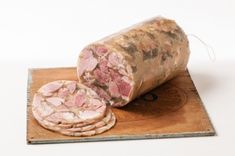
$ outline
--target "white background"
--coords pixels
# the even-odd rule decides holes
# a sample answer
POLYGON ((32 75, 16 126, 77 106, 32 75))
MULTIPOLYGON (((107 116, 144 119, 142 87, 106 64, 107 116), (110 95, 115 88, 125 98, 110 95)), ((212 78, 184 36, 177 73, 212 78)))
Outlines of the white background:
POLYGON ((64 1, 60 0, 43 0, 39 1, 33 0, 0 0, 0 97, 1 101, 0 114, 0 155, 29 155, 33 156, 60 155, 125 155, 196 155, 235 155, 235 69, 235 1, 231 0, 207 0, 181 0, 173 1, 141 0, 135 1, 119 0, 115 1, 107 0, 86 0, 82 1, 76 0, 73 1, 69 0, 64 1), (205 46, 195 38, 189 37, 191 49, 191 55, 188 67, 201 97, 217 132, 217 136, 207 137, 142 140, 132 141, 121 141, 65 144, 43 145, 26 145, 26 99, 27 69, 34 67, 54 67, 75 66, 77 57, 80 51, 85 45, 128 26, 157 15, 161 15, 170 18, 175 19, 180 26, 184 29, 187 34, 194 34, 213 47, 216 55, 216 61, 212 62, 209 58, 205 46))

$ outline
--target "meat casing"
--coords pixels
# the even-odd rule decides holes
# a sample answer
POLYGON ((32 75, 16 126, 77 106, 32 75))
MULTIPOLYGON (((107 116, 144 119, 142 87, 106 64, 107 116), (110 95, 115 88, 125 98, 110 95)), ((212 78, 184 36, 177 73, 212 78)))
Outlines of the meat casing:
POLYGON ((181 71, 185 70, 188 62, 190 52, 189 47, 189 43, 186 35, 181 28, 177 25, 175 21, 160 17, 156 17, 123 30, 119 32, 104 38, 85 47, 79 55, 77 67, 78 78, 80 82, 94 89, 101 97, 105 99, 113 106, 119 107, 125 105, 137 97, 149 91, 177 75, 181 71))

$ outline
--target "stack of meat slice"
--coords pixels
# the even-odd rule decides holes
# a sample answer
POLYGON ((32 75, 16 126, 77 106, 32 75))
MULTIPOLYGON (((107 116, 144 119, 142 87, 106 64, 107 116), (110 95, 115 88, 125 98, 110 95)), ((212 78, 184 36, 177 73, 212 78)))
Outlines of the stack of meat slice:
POLYGON ((44 128, 61 133, 65 135, 76 136, 89 136, 101 133, 113 127, 116 121, 116 119, 110 108, 105 103, 94 91, 79 83, 75 81, 60 80, 46 84, 40 88, 34 96, 32 107, 32 111, 35 118, 44 128))

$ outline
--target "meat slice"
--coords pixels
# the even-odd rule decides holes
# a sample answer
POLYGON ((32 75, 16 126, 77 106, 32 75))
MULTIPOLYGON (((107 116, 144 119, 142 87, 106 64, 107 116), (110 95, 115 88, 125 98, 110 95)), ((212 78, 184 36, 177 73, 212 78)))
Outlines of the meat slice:
POLYGON ((174 77, 180 72, 185 70, 186 68, 190 53, 188 40, 186 35, 182 29, 177 25, 175 21, 161 17, 156 17, 135 25, 122 31, 115 33, 89 45, 82 50, 79 57, 77 65, 78 75, 77 75, 80 83, 87 84, 94 90, 112 106, 119 107, 123 106, 130 102, 139 96, 151 90, 174 77), (91 77, 89 79, 85 78, 87 74, 91 77), (89 60, 89 64, 85 64, 83 63, 89 60))
POLYGON ((80 136, 78 137, 86 136, 90 136, 102 133, 110 129, 114 126, 116 122, 116 118, 114 114, 112 112, 111 117, 111 119, 106 125, 95 128, 95 126, 94 125, 88 126, 86 126, 86 130, 88 131, 81 131, 83 132, 77 131, 76 132, 69 130, 61 130, 60 133, 71 136, 80 136))
POLYGON ((73 124, 66 124, 66 123, 55 125, 56 126, 63 128, 80 128, 90 125, 95 125, 96 127, 96 128, 106 125, 111 119, 112 112, 110 108, 107 108, 106 113, 104 117, 99 119, 100 120, 91 120, 88 122, 79 123, 73 124))
MULTIPOLYGON (((99 134, 110 129, 115 125, 116 119, 110 108, 106 111, 106 114, 104 118, 98 121, 94 121, 89 123, 85 123, 81 124, 81 123, 76 124, 56 123, 52 122, 49 120, 39 120, 38 122, 45 128, 53 131, 58 132, 65 135, 76 136, 89 136, 99 134)), ((69 114, 64 113, 67 118, 68 119, 72 119, 70 118, 74 117, 69 114)), ((57 113, 55 113, 53 117, 60 115, 58 116, 60 117, 62 116, 57 113)), ((51 119, 53 119, 52 116, 51 119)), ((57 121, 58 117, 56 119, 57 121)))
POLYGON ((107 107, 105 101, 101 98, 91 89, 85 86, 74 81, 61 80, 57 81, 51 82, 42 86, 35 95, 32 105, 32 111, 35 118, 39 124, 48 129, 54 131, 61 133, 66 132, 77 133, 77 132, 81 133, 86 132, 90 134, 90 130, 98 128, 98 126, 102 127, 102 124, 95 124, 107 120, 107 116, 112 112, 108 111, 107 113, 107 107), (46 93, 52 93, 49 97, 48 94, 43 94, 46 93))

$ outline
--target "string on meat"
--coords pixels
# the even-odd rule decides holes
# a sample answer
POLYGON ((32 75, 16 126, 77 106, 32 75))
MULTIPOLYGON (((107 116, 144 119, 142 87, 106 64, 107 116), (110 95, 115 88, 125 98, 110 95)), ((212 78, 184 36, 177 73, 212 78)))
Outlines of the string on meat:
POLYGON ((213 47, 204 41, 199 37, 197 35, 191 34, 187 34, 188 37, 192 37, 196 39, 202 43, 202 44, 206 49, 209 59, 213 62, 217 61, 216 60, 216 55, 214 50, 213 47))

